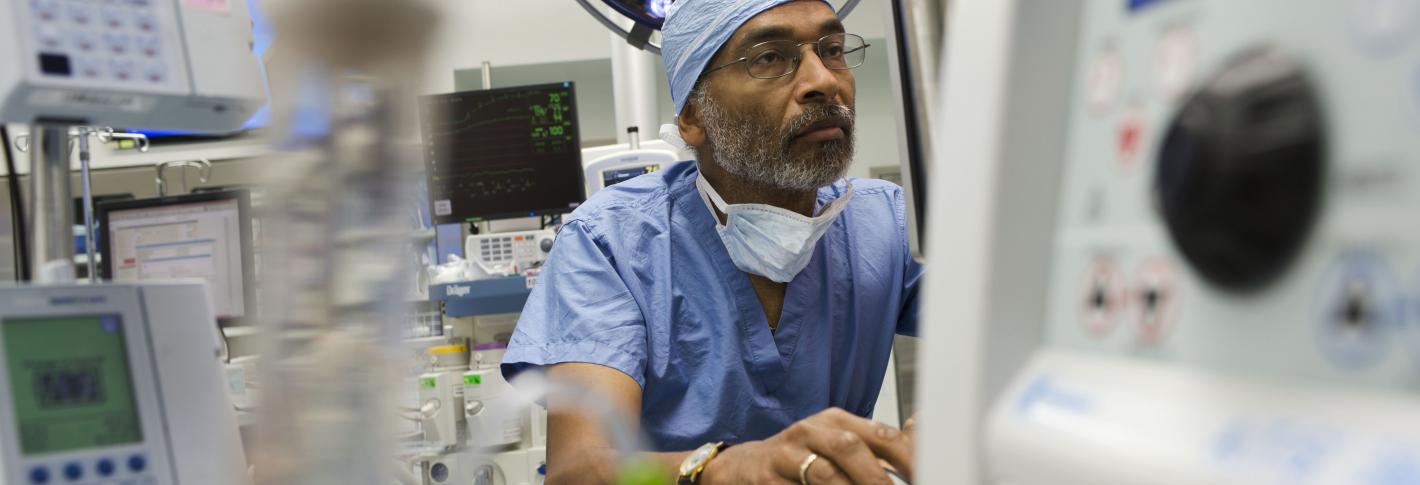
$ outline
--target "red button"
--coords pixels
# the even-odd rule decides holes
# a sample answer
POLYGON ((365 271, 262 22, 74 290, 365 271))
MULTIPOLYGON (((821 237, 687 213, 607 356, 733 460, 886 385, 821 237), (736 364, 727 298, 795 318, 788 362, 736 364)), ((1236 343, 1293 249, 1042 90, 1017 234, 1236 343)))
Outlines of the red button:
POLYGON ((1117 132, 1117 156, 1120 167, 1125 170, 1132 170, 1145 148, 1145 127, 1140 110, 1136 109, 1131 111, 1120 125, 1117 132))

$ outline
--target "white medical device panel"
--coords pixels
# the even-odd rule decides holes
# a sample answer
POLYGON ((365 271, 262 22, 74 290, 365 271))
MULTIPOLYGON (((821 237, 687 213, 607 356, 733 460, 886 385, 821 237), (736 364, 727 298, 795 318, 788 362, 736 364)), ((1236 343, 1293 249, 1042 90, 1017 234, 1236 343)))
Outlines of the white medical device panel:
POLYGON ((235 417, 216 357, 218 347, 214 319, 203 285, 191 284, 110 285, 87 287, 26 287, 0 291, 0 362, 0 417, 7 432, 0 434, 0 475, 9 484, 43 485, 50 483, 219 484, 249 484, 235 417))
POLYGON ((469 260, 480 262, 489 267, 516 264, 521 270, 540 265, 551 251, 555 238, 555 232, 548 230, 528 231, 472 235, 466 239, 465 252, 469 260))

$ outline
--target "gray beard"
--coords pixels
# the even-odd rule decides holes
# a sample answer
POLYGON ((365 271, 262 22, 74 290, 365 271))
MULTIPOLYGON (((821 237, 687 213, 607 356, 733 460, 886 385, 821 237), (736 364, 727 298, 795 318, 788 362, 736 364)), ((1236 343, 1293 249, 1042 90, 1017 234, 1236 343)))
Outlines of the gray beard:
POLYGON ((843 177, 853 157, 854 148, 853 109, 840 105, 811 105, 782 131, 764 116, 754 116, 759 113, 730 113, 709 96, 705 89, 697 90, 693 100, 703 120, 709 145, 713 148, 715 162, 728 172, 753 185, 792 191, 814 191, 843 177), (837 120, 845 125, 844 139, 815 143, 810 150, 796 154, 791 151, 794 134, 807 127, 824 120, 837 120))

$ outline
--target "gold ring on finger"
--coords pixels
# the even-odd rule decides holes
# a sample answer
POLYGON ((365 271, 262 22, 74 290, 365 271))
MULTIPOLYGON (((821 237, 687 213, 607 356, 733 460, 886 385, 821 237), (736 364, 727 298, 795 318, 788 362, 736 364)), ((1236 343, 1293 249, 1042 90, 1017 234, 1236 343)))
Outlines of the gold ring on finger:
POLYGON ((809 485, 807 474, 808 470, 811 466, 820 456, 815 453, 810 453, 802 462, 799 467, 799 477, 801 485, 809 485))

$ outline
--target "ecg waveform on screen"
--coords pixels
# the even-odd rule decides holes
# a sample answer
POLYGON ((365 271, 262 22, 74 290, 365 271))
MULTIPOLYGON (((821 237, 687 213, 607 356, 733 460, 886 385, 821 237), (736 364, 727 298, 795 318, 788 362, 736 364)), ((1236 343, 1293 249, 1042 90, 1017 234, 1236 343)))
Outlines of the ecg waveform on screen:
MULTIPOLYGON (((575 109, 571 85, 567 84, 432 96, 424 97, 422 125, 431 192, 438 216, 457 216, 476 217, 480 214, 524 212, 551 209, 546 192, 565 194, 574 187, 565 181, 568 168, 580 171, 580 147, 576 138, 575 109)), ((581 201, 569 200, 556 202, 561 208, 581 201)))

